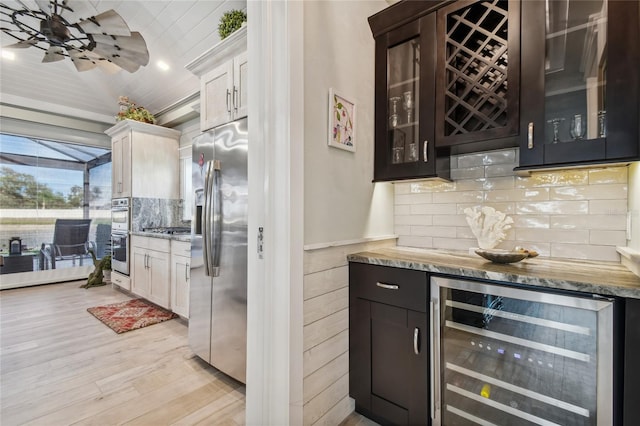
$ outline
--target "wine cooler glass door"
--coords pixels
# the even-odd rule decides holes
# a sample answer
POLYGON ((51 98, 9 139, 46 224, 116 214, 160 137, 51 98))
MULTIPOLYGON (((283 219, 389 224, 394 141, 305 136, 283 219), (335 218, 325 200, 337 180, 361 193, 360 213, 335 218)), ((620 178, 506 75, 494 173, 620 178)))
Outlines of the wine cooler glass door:
POLYGON ((432 277, 431 282, 432 332, 434 340, 432 349, 434 388, 432 394, 432 416, 435 425, 482 425, 497 424, 520 425, 592 425, 611 424, 613 420, 612 346, 613 300, 575 297, 471 281, 432 277))

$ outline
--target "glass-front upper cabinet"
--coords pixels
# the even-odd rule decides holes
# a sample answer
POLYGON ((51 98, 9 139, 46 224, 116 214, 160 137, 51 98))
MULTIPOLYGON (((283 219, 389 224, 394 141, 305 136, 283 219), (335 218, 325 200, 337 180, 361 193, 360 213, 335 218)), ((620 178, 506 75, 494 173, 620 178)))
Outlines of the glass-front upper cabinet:
POLYGON ((448 154, 436 151, 434 141, 435 33, 435 14, 430 14, 392 31, 382 34, 376 38, 376 68, 375 72, 376 90, 375 158, 374 181, 382 181, 436 177, 448 178, 448 154))
POLYGON ((638 136, 638 92, 640 60, 637 47, 640 34, 638 29, 639 5, 638 1, 576 0, 522 1, 523 23, 522 109, 520 167, 610 162, 636 158, 640 155, 638 136))

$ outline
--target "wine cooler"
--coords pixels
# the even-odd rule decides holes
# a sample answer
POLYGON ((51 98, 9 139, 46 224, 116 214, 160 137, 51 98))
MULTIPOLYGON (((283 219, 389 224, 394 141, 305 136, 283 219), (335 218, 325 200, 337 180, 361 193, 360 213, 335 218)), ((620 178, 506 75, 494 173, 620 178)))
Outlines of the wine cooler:
POLYGON ((606 425, 613 423, 613 344, 612 340, 614 300, 602 298, 584 298, 465 280, 431 277, 432 348, 431 367, 432 376, 431 409, 433 425, 606 425))

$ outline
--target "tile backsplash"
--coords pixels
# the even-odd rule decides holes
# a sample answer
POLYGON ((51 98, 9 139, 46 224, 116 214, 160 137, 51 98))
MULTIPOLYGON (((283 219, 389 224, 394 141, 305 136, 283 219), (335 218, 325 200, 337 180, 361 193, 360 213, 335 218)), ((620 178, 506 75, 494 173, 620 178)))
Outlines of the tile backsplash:
POLYGON ((172 199, 144 198, 132 198, 132 231, 141 231, 145 228, 176 226, 183 226, 189 224, 182 220, 182 212, 183 204, 182 200, 172 199))
POLYGON ((511 216, 514 221, 506 239, 498 248, 511 249, 517 245, 538 251, 541 256, 595 260, 620 261, 615 246, 626 246, 627 201, 628 193, 628 167, 565 170, 550 172, 536 172, 526 177, 516 176, 512 169, 518 165, 518 149, 512 149, 451 156, 451 175, 453 182, 428 181, 395 183, 395 233, 399 235, 398 246, 460 250, 477 247, 477 242, 466 222, 464 208, 480 205, 490 206, 511 216))

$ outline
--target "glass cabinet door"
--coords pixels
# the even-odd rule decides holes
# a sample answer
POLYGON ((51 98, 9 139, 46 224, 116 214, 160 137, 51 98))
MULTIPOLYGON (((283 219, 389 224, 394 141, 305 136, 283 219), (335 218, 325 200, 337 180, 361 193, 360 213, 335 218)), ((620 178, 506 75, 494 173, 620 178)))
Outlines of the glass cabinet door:
POLYGON ((549 144, 603 138, 607 135, 606 96, 607 50, 607 0, 581 1, 548 1, 546 6, 545 51, 545 116, 544 143, 549 144))
POLYGON ((418 36, 388 49, 388 80, 387 91, 388 107, 387 122, 391 164, 396 164, 417 162, 419 158, 419 121, 416 112, 420 110, 420 44, 418 36))

